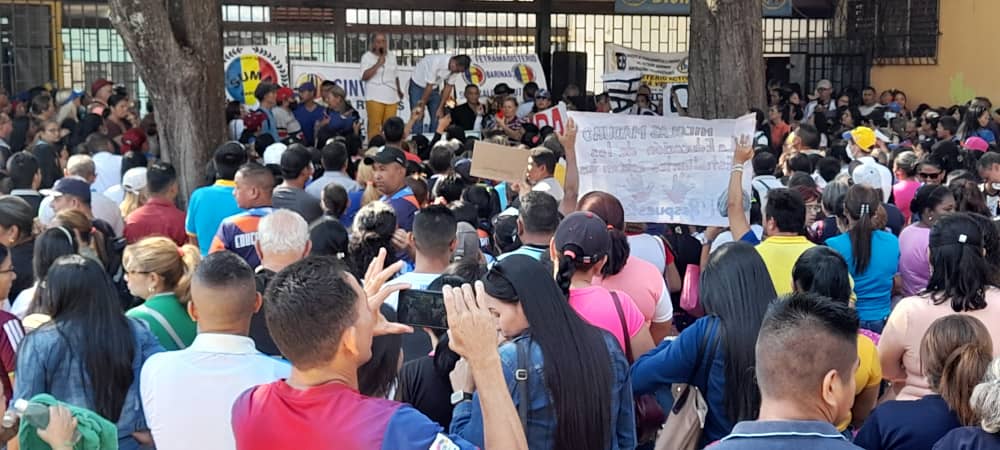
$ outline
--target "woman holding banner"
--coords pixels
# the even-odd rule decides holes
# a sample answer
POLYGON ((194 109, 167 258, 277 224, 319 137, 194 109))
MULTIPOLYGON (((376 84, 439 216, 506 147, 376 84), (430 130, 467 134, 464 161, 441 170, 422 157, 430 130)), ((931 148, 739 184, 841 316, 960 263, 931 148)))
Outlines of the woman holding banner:
POLYGON ((403 97, 397 73, 397 61, 395 55, 387 51, 387 39, 384 33, 376 33, 372 38, 372 48, 364 54, 361 61, 362 79, 365 84, 367 123, 367 138, 370 139, 381 132, 382 126, 387 119, 396 116, 399 102, 403 97))

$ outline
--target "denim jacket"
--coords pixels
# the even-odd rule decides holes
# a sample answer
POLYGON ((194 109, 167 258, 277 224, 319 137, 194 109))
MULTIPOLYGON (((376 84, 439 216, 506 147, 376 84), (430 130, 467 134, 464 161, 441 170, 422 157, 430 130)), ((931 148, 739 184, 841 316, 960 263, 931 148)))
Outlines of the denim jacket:
MULTIPOLYGON (((611 334, 604 332, 604 337, 611 358, 614 383, 611 395, 611 440, 605 448, 612 450, 636 448, 634 408, 628 363, 616 339, 611 334)), ((529 398, 531 404, 528 415, 528 424, 525 432, 530 449, 553 449, 556 419, 551 404, 551 398, 544 380, 542 348, 534 342, 529 342, 530 348, 531 371, 529 375, 529 398)), ((472 400, 458 404, 454 409, 450 431, 481 447, 484 443, 482 415, 478 392, 472 400)), ((530 336, 526 333, 503 345, 499 349, 504 376, 515 407, 519 406, 521 395, 514 374, 518 367, 518 359, 516 342, 525 339, 530 340, 530 336)), ((578 374, 582 377, 587 374, 578 374)))
MULTIPOLYGON (((50 322, 25 336, 17 355, 17 366, 15 374, 14 399, 29 399, 37 394, 48 393, 63 402, 94 410, 94 405, 83 361, 78 352, 72 350, 57 330, 58 322, 50 322)), ((128 319, 135 342, 135 351, 132 363, 134 380, 127 393, 122 411, 117 424, 120 450, 139 449, 139 443, 130 435, 134 432, 148 430, 139 393, 140 368, 148 357, 164 350, 145 324, 135 319, 128 319)))

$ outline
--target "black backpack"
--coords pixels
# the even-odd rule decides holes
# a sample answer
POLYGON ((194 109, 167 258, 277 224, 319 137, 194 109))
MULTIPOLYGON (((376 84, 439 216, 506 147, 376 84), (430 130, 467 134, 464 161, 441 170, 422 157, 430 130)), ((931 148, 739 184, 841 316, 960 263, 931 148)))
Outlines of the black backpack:
POLYGON ((123 310, 127 311, 141 302, 130 293, 125 278, 125 271, 123 265, 123 253, 127 243, 125 238, 116 235, 111 225, 101 219, 96 219, 92 222, 94 227, 104 235, 104 247, 106 252, 107 260, 104 268, 113 281, 121 303, 123 310))

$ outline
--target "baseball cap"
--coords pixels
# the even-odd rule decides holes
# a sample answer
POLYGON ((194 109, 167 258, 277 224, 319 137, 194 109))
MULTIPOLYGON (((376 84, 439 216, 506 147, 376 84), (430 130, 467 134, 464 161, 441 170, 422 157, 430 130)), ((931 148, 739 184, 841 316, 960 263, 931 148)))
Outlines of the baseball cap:
POLYGON ((406 168, 406 161, 407 159, 404 152, 400 149, 392 146, 383 146, 373 156, 367 157, 363 161, 365 165, 372 165, 376 163, 385 164, 396 163, 406 168))
POLYGON ((865 127, 858 127, 850 131, 843 133, 842 137, 845 139, 851 140, 863 150, 867 152, 871 150, 876 145, 876 134, 871 128, 865 127))
POLYGON ((276 101, 279 103, 283 102, 291 98, 295 97, 296 93, 290 88, 286 86, 278 88, 276 96, 276 101))
POLYGON ((255 131, 259 130, 267 119, 266 113, 260 110, 256 110, 249 113, 243 116, 243 120, 244 126, 247 130, 251 131, 255 131))
POLYGON ((565 217, 558 227, 554 239, 556 247, 562 254, 568 256, 576 262, 587 264, 595 263, 608 254, 611 246, 611 241, 607 225, 601 218, 590 212, 578 211, 565 217))
POLYGON ((91 84, 91 95, 96 97, 97 92, 104 87, 109 85, 113 86, 114 84, 113 82, 104 78, 100 78, 96 80, 91 84))
POLYGON ((217 148, 213 155, 213 160, 218 164, 224 164, 232 166, 241 165, 247 161, 247 155, 244 145, 236 141, 228 141, 217 148))
POLYGON ((77 197, 89 204, 91 200, 91 196, 90 185, 86 182, 79 178, 73 177, 64 177, 55 182, 53 188, 40 191, 40 193, 46 196, 57 197, 68 195, 77 197))
POLYGON ((967 138, 962 145, 963 148, 976 151, 982 152, 986 152, 989 148, 989 144, 982 138, 977 136, 967 138))
POLYGON ((881 176, 876 167, 872 164, 861 164, 854 169, 851 176, 854 183, 876 189, 882 189, 881 176))
POLYGON ((493 89, 493 95, 509 95, 514 93, 514 90, 505 83, 498 83, 493 89))
POLYGON ((143 167, 137 167, 127 170, 122 178, 121 187, 127 192, 137 194, 147 185, 147 168, 143 167))
POLYGON ((534 97, 536 99, 543 98, 547 99, 551 99, 552 97, 551 93, 549 90, 545 89, 541 89, 536 92, 536 93, 534 97))
POLYGON ((301 84, 300 84, 298 88, 298 92, 307 91, 316 92, 316 87, 314 83, 310 82, 305 82, 301 84))
POLYGON ((142 129, 138 128, 131 128, 122 135, 122 153, 126 153, 133 150, 139 150, 146 141, 148 139, 142 129))
POLYGON ((285 144, 279 142, 269 145, 265 150, 263 156, 264 165, 273 165, 280 166, 281 162, 282 156, 287 148, 285 144))

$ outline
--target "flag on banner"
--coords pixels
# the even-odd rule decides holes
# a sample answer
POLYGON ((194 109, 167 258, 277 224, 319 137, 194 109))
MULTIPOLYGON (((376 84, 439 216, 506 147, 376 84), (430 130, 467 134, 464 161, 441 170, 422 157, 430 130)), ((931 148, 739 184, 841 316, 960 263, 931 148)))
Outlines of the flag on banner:
POLYGON ((608 93, 613 113, 619 113, 627 111, 635 104, 639 86, 641 85, 642 75, 639 71, 618 71, 604 74, 602 78, 604 85, 604 90, 608 93))

